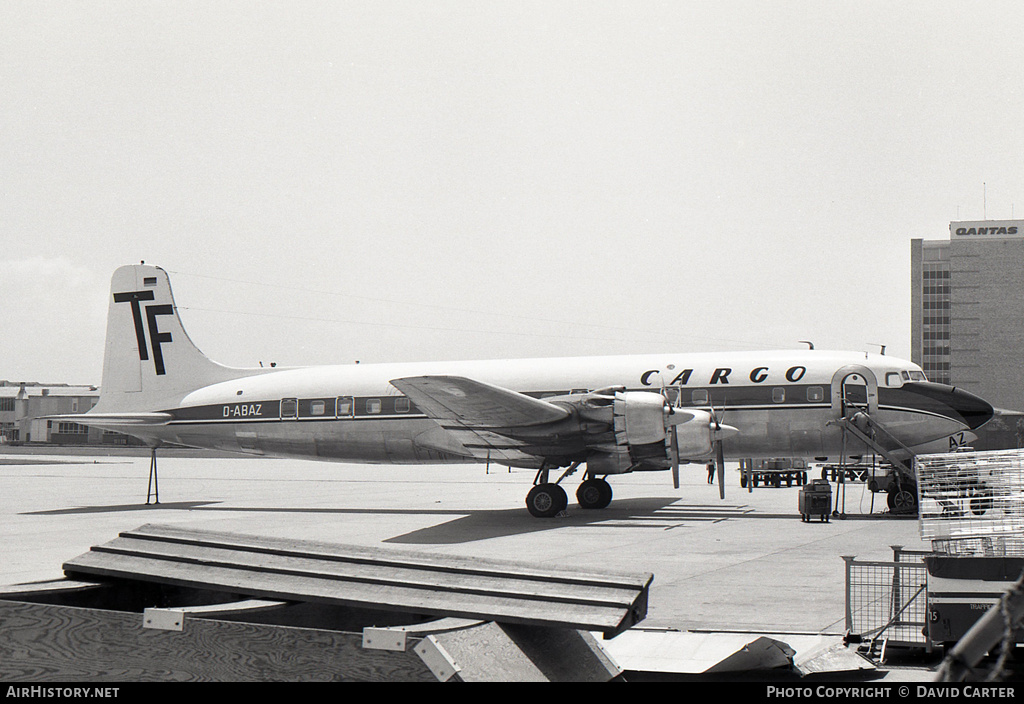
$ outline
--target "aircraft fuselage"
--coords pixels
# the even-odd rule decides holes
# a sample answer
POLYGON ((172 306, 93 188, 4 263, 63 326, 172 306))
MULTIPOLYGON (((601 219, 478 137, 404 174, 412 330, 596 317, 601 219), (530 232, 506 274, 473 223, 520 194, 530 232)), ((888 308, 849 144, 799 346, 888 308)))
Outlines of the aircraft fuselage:
MULTIPOLYGON (((825 457, 857 452, 838 426, 828 422, 842 415, 843 383, 866 390, 857 397, 867 404, 868 389, 877 394, 875 417, 898 435, 903 445, 916 446, 972 427, 973 403, 951 391, 940 401, 919 392, 928 386, 916 365, 888 356, 799 350, 776 352, 678 354, 609 357, 333 366, 274 370, 206 386, 186 394, 176 406, 160 409, 174 418, 168 424, 138 430, 151 440, 266 455, 386 463, 473 462, 446 439, 446 432, 389 382, 412 374, 464 376, 544 400, 613 387, 664 394, 675 408, 712 410, 739 432, 722 443, 726 457, 825 457)), ((573 455, 573 448, 562 447, 564 456, 573 455)))

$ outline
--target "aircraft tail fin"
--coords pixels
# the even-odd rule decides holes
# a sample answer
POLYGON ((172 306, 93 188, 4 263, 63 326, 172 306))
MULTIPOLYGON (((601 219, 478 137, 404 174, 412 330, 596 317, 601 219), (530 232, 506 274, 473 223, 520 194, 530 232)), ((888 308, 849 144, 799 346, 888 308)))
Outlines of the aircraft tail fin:
POLYGON ((181 322, 173 297, 167 272, 159 267, 141 264, 120 267, 113 273, 109 303, 104 362, 100 398, 94 412, 98 414, 117 414, 156 410, 166 404, 176 404, 184 395, 199 387, 252 374, 253 370, 235 369, 221 365, 207 358, 188 337, 181 322))

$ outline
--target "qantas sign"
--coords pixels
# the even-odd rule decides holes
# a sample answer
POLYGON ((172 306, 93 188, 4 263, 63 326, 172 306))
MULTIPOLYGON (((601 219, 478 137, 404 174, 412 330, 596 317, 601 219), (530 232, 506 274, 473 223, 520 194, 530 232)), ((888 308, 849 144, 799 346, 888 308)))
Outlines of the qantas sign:
POLYGON ((1001 237, 1020 236, 1024 231, 1024 221, 1014 220, 1000 221, 990 220, 971 222, 954 222, 950 224, 951 235, 958 237, 994 236, 1001 237))

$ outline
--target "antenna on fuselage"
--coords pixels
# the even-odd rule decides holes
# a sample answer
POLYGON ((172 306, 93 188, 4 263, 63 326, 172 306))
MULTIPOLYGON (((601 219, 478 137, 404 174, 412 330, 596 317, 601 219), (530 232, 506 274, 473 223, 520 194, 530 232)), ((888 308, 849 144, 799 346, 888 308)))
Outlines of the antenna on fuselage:
POLYGON ((808 345, 810 350, 814 350, 814 346, 813 342, 805 340, 801 340, 798 342, 808 345))
POLYGON ((879 343, 867 343, 872 345, 876 345, 880 347, 880 354, 884 356, 887 345, 879 343))

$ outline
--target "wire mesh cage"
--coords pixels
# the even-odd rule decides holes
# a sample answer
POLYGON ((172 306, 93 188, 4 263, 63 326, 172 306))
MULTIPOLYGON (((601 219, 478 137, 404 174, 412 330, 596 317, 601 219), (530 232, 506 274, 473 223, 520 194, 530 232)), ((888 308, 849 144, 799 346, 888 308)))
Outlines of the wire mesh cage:
POLYGON ((917 456, 916 463, 919 497, 919 520, 922 539, 931 541, 935 552, 951 555, 1024 556, 1024 450, 1003 450, 998 451, 949 453, 917 456))
POLYGON ((927 571, 923 563, 918 559, 892 562, 864 561, 845 556, 846 566, 846 627, 848 632, 864 641, 884 640, 901 645, 929 645, 926 634, 927 612, 927 571))

